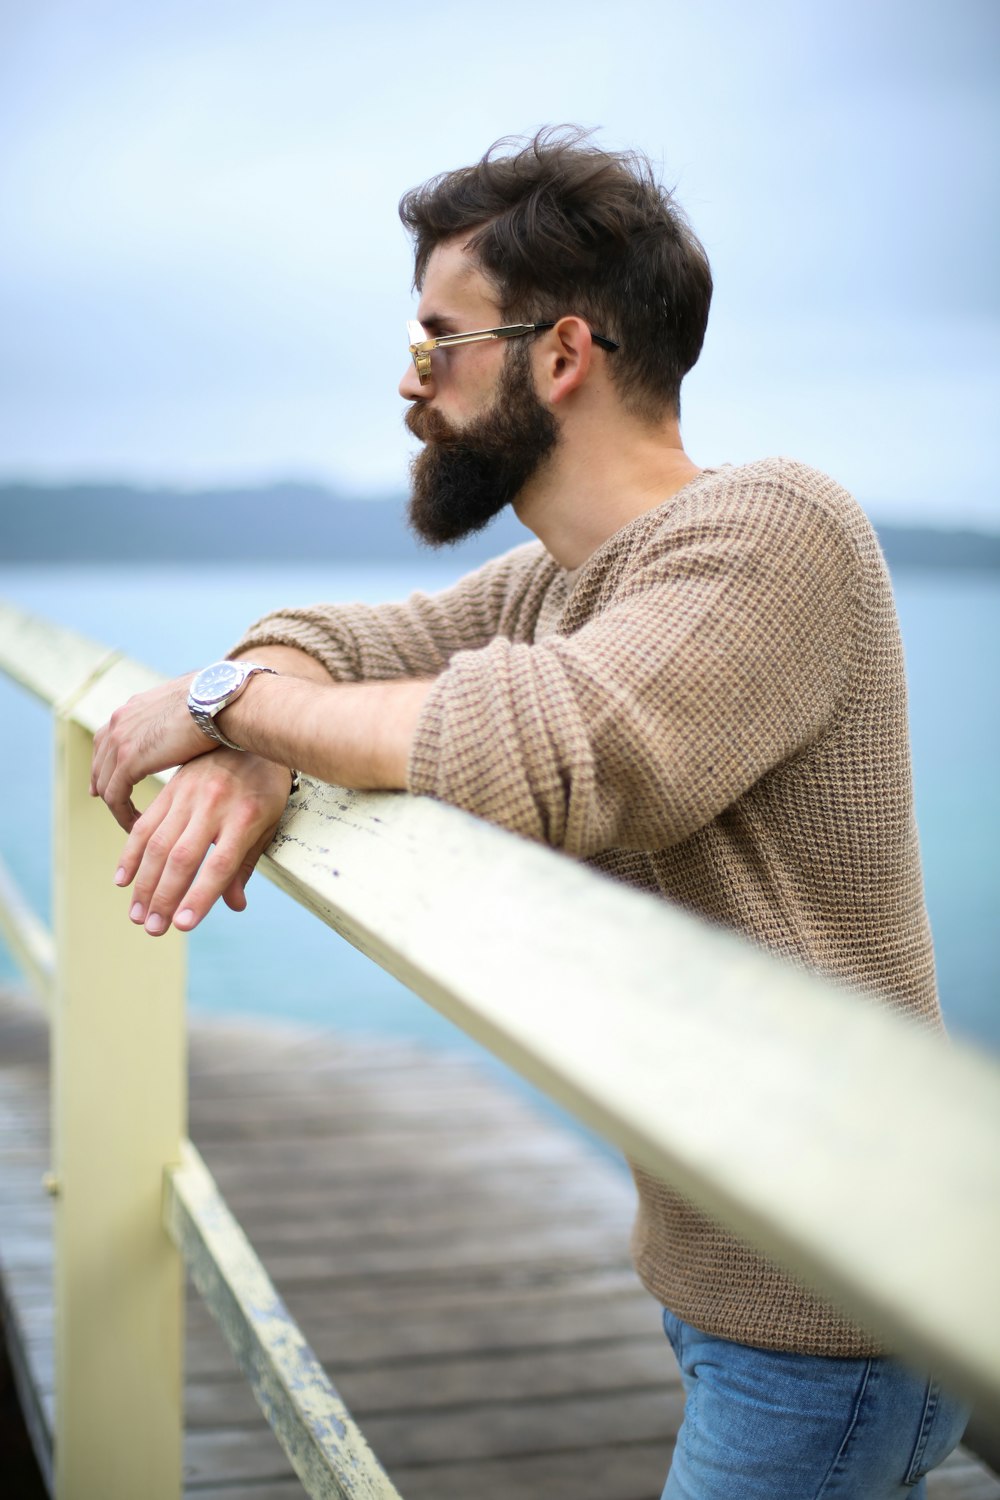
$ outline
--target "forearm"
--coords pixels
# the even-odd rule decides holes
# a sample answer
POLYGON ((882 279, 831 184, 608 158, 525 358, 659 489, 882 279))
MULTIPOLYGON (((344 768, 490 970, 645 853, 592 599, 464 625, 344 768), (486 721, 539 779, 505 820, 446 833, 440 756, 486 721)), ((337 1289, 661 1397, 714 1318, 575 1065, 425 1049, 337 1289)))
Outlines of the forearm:
MULTIPOLYGON (((499 633, 516 639, 521 633, 521 615, 525 599, 557 569, 535 543, 494 560, 448 588, 430 595, 419 592, 400 602, 371 605, 355 602, 285 608, 268 614, 251 625, 227 655, 265 661, 264 652, 282 646, 322 663, 334 681, 353 682, 430 678, 442 672, 456 651, 482 648, 499 633)), ((295 675, 307 675, 290 666, 295 675)))
POLYGON ((279 675, 261 674, 254 677, 244 693, 217 716, 223 734, 243 749, 304 772, 320 780, 360 789, 404 789, 415 728, 433 681, 424 679, 361 683, 332 683, 322 667, 315 663, 324 678, 295 676, 289 655, 302 656, 292 648, 274 647, 251 654, 264 665, 275 665, 279 675), (284 666, 278 666, 277 654, 286 654, 284 666))

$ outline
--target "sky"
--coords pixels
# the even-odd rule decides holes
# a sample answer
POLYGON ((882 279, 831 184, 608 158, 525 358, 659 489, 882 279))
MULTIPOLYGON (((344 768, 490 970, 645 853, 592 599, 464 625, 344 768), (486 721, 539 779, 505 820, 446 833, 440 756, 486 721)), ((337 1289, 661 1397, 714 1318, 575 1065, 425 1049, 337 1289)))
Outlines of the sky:
POLYGON ((997 285, 1000 4, 993 0, 600 0, 508 0, 499 8, 447 3, 354 5, 314 0, 0 0, 0 479, 113 479, 198 486, 290 478, 323 480, 352 495, 399 493, 410 449, 396 389, 406 358, 404 321, 414 311, 410 249, 395 210, 401 192, 435 173, 473 161, 498 137, 566 121, 596 128, 600 144, 644 149, 687 211, 712 260, 717 290, 703 357, 685 384, 683 430, 688 453, 702 465, 786 453, 834 474, 880 519, 1000 527, 1000 290, 997 285))

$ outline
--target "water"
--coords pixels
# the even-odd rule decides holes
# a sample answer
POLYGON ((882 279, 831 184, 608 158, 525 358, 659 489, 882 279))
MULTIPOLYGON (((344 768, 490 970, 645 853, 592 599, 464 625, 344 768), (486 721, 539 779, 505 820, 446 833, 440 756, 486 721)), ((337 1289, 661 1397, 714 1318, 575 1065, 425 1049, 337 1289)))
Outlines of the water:
MULTIPOLYGON (((997 920, 1000 832, 1000 779, 997 775, 997 747, 1000 743, 1000 678, 994 661, 1000 633, 1000 589, 996 575, 903 569, 894 580, 908 663, 916 793, 929 906, 936 940, 943 1005, 952 1031, 1000 1050, 1000 924, 997 920)), ((0 596, 80 631, 170 674, 194 668, 230 647, 248 622, 271 606, 317 600, 402 598, 414 585, 433 590, 455 575, 446 563, 413 568, 245 568, 235 572, 166 568, 0 567, 0 596)), ((190 997, 192 1008, 201 1012, 242 1011, 333 1025, 343 1030, 403 1035, 446 1047, 464 1044, 456 1029, 261 878, 252 880, 247 914, 215 910, 190 940, 190 997), (294 967, 283 961, 289 951, 297 955, 294 967)), ((48 711, 0 678, 0 772, 5 790, 0 850, 38 911, 49 912, 50 784, 51 736, 48 711)), ((14 965, 0 944, 0 977, 13 977, 14 965)))

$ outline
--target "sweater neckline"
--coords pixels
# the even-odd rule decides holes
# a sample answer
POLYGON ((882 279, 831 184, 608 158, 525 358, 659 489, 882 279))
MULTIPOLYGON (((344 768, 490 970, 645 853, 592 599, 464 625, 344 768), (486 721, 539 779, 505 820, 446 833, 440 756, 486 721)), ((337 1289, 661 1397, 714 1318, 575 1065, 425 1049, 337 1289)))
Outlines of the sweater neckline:
POLYGON ((559 572, 568 597, 573 591, 579 579, 606 550, 632 528, 647 520, 651 515, 675 503, 707 478, 716 476, 722 468, 732 467, 729 465, 702 468, 696 476, 689 480, 667 499, 627 521, 595 548, 588 558, 574 569, 570 570, 560 568, 559 572))

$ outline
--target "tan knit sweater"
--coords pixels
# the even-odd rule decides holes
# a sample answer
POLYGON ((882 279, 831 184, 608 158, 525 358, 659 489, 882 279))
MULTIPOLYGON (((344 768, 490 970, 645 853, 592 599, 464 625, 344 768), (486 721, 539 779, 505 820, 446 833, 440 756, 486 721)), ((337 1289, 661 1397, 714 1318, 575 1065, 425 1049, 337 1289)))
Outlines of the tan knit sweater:
MULTIPOLYGON (((767 461, 704 472, 669 501, 624 526, 570 576, 535 542, 503 555, 442 593, 384 606, 320 606, 271 614, 248 631, 238 649, 272 643, 296 645, 320 659, 338 680, 438 675, 417 727, 408 788, 460 806, 529 838, 550 843, 643 890, 655 892, 841 983, 864 990, 934 1026, 940 1022, 912 804, 903 662, 889 579, 873 531, 855 501, 831 480, 789 460, 767 461)), ((649 1291, 682 1318, 711 1333, 760 1346, 841 1356, 874 1352, 873 1342, 779 1269, 727 1234, 667 1186, 636 1169, 639 1199, 633 1254, 649 1291)))

